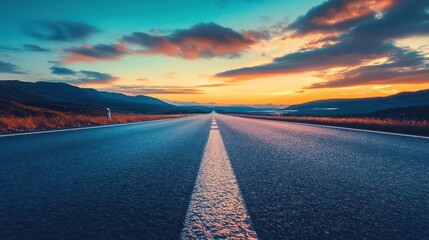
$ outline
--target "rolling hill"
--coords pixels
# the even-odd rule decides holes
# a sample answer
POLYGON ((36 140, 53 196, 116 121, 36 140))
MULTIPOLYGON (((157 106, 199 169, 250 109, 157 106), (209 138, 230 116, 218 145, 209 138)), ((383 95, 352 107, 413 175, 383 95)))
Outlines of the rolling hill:
POLYGON ((388 113, 393 114, 397 112, 409 112, 413 110, 423 109, 425 106, 429 106, 429 90, 420 90, 422 91, 410 92, 404 92, 385 97, 364 98, 356 99, 335 99, 321 100, 304 103, 305 104, 292 105, 281 110, 290 115, 312 115, 323 116, 348 115, 352 116, 361 115, 369 115, 377 112, 381 114, 386 114, 388 113), (414 108, 419 106, 423 108, 414 108), (411 107, 411 110, 405 110, 411 107))
POLYGON ((44 108, 47 114, 51 111, 85 114, 86 115, 98 115, 105 114, 106 108, 110 108, 112 111, 124 113, 157 114, 180 113, 189 111, 187 109, 181 108, 152 97, 144 96, 128 96, 123 94, 98 91, 94 89, 81 88, 62 83, 40 82, 35 83, 12 80, 0 81, 0 96, 2 109, 9 109, 9 111, 1 111, 0 115, 6 112, 20 115, 42 113, 44 108))

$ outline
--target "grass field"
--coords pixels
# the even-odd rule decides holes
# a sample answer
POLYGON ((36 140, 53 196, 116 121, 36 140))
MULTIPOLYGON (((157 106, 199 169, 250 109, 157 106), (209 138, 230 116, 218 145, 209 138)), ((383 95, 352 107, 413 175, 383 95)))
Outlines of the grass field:
POLYGON ((265 119, 305 123, 328 125, 346 127, 363 129, 381 131, 428 136, 429 136, 429 120, 401 120, 385 118, 357 117, 324 117, 302 116, 270 116, 248 115, 235 115, 238 116, 252 118, 265 119))
POLYGON ((127 114, 113 115, 111 121, 104 116, 71 115, 63 114, 55 116, 40 116, 18 117, 14 116, 10 117, 0 117, 0 133, 7 133, 31 131, 48 130, 54 129, 69 128, 92 126, 101 125, 133 122, 157 120, 161 119, 185 117, 190 115, 183 114, 167 115, 149 115, 127 114))

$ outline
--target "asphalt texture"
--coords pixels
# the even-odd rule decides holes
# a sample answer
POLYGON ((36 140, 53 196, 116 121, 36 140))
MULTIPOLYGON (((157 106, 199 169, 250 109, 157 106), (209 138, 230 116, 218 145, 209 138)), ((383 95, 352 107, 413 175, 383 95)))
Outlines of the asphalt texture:
POLYGON ((204 115, 195 117, 146 122, 140 124, 62 132, 19 136, 0 138, 0 239, 177 239, 180 235, 211 124, 211 115, 204 115))
POLYGON ((255 229, 260 239, 429 239, 429 139, 408 137, 298 124, 266 120, 248 119, 230 116, 218 115, 216 119, 240 188, 255 229))
MULTIPOLYGON (((210 132, 212 114, 185 118, 162 120, 137 124, 0 138, 0 239, 179 239, 182 231, 210 132)), ((429 139, 357 131, 266 120, 251 119, 215 114, 216 121, 234 174, 249 216, 259 239, 429 239, 429 139)))

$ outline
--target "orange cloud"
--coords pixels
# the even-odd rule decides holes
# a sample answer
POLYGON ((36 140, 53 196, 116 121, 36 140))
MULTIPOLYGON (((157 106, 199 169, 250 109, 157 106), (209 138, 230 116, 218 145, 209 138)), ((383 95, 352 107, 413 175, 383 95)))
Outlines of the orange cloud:
POLYGON ((291 37, 298 37, 309 34, 320 33, 339 33, 347 30, 356 25, 372 18, 379 13, 389 9, 395 5, 397 0, 329 0, 315 7, 302 16, 298 18, 288 26, 288 29, 296 31, 291 37))
POLYGON ((331 25, 336 24, 353 19, 355 19, 372 14, 375 12, 384 10, 391 7, 394 3, 394 0, 354 0, 350 1, 342 1, 343 4, 339 6, 332 6, 326 10, 326 16, 318 16, 312 19, 311 21, 316 24, 321 25, 331 25))
POLYGON ((268 38, 268 33, 264 32, 251 31, 237 32, 231 29, 220 26, 214 23, 200 23, 188 29, 179 29, 168 35, 153 35, 141 32, 135 32, 128 36, 126 36, 121 40, 126 43, 138 45, 145 49, 136 51, 141 54, 159 54, 187 59, 207 58, 218 57, 224 57, 231 58, 239 56, 242 52, 251 48, 251 46, 259 42, 263 39, 268 38))

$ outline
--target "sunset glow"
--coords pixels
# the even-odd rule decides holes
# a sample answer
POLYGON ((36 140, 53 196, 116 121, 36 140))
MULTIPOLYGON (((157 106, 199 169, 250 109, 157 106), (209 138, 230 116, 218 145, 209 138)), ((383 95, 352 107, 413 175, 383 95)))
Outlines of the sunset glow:
POLYGON ((147 95, 171 102, 227 105, 232 104, 258 105, 262 104, 287 105, 328 98, 357 98, 388 95, 404 91, 414 91, 429 88, 429 70, 428 66, 429 46, 428 4, 419 0, 376 0, 283 1, 279 0, 253 1, 212 0, 203 4, 199 1, 166 1, 158 3, 139 1, 124 5, 114 0, 104 1, 93 1, 82 10, 80 0, 61 5, 37 2, 27 3, 25 10, 18 10, 20 3, 10 4, 6 1, 1 2, 0 30, 3 36, 0 40, 0 79, 8 80, 63 82, 78 86, 133 95, 147 95))

